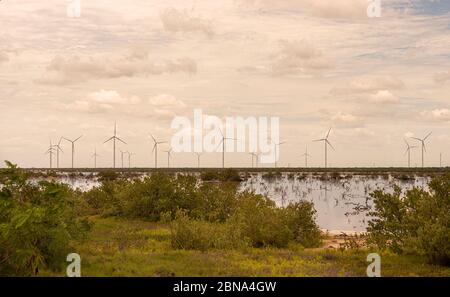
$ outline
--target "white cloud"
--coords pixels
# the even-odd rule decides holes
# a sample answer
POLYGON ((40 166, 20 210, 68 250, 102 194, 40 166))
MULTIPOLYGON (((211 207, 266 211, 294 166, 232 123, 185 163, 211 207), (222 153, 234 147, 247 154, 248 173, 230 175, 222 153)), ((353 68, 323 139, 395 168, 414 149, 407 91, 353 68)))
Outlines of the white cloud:
POLYGON ((58 105, 61 109, 66 110, 88 113, 99 113, 106 112, 114 110, 118 106, 122 108, 127 105, 134 105, 140 103, 140 98, 135 96, 129 97, 122 97, 117 91, 109 90, 100 90, 100 91, 91 93, 87 95, 85 99, 77 100, 67 104, 58 105))
POLYGON ((412 132, 406 132, 404 135, 405 138, 411 138, 415 136, 416 135, 412 132))
POLYGON ((90 101, 95 102, 103 104, 136 104, 140 102, 140 98, 136 96, 128 97, 130 98, 122 97, 117 91, 109 90, 100 90, 100 91, 92 93, 87 96, 89 102, 90 101))
POLYGON ((334 88, 329 92, 332 94, 351 94, 368 93, 372 93, 381 90, 394 90, 403 89, 405 86, 404 82, 400 79, 396 77, 387 75, 388 76, 382 76, 360 77, 354 78, 347 87, 339 88, 334 88))
POLYGON ((210 21, 197 17, 190 16, 188 12, 175 9, 176 8, 169 8, 160 13, 160 18, 163 24, 165 30, 173 33, 184 32, 182 33, 191 32, 199 32, 204 34, 209 37, 213 36, 214 32, 210 21))
POLYGON ((192 74, 196 73, 197 69, 196 62, 189 58, 181 58, 173 60, 165 60, 153 61, 149 59, 148 52, 144 50, 135 49, 125 54, 107 54, 91 56, 83 56, 75 55, 66 57, 58 56, 51 61, 47 68, 47 72, 43 78, 37 80, 38 83, 49 84, 56 84, 75 83, 95 79, 107 79, 123 77, 131 77, 141 75, 147 76, 150 75, 159 75, 167 73, 176 73, 178 72, 192 74))
POLYGON ((303 12, 304 13, 313 16, 325 18, 367 18, 367 10, 368 4, 367 0, 336 0, 332 1, 314 0, 279 0, 275 1, 271 0, 239 0, 238 2, 242 5, 270 10, 283 10, 303 12))
POLYGON ((446 122, 450 122, 450 109, 444 108, 440 109, 437 109, 429 111, 424 111, 420 113, 421 116, 429 120, 446 122))
POLYGON ((154 106, 160 108, 171 108, 176 109, 183 108, 186 106, 184 102, 178 99, 174 96, 169 94, 159 94, 149 99, 149 103, 154 106))
POLYGON ((348 113, 340 112, 339 112, 332 116, 332 120, 333 124, 337 127, 344 128, 353 128, 360 127, 364 125, 362 120, 361 118, 348 113))
POLYGON ((450 71, 443 71, 441 72, 437 72, 434 77, 434 81, 437 83, 443 83, 449 81, 450 81, 450 71))
POLYGON ((313 44, 305 40, 297 41, 281 40, 279 49, 272 57, 273 61, 271 67, 271 72, 276 75, 284 75, 306 73, 323 70, 332 67, 331 62, 326 58, 324 56, 321 50, 317 49, 313 44))
POLYGON ((389 91, 387 90, 381 90, 376 93, 369 96, 369 101, 375 103, 396 103, 400 101, 399 97, 396 96, 389 91))

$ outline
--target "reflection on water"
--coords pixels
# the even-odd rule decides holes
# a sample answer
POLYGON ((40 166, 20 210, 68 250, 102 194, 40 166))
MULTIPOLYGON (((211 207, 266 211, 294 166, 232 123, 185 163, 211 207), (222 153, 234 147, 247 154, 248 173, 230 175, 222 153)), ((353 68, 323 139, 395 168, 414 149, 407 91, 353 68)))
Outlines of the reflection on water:
POLYGON ((375 190, 380 189, 392 192, 394 185, 400 186, 403 190, 410 189, 414 186, 426 188, 429 178, 425 177, 415 177, 409 180, 401 181, 390 176, 386 177, 374 177, 362 175, 355 175, 350 177, 330 179, 324 179, 320 176, 283 174, 277 178, 264 178, 264 174, 258 174, 254 173, 240 185, 242 190, 249 190, 269 197, 275 201, 279 206, 284 206, 292 202, 304 200, 313 202, 317 213, 317 222, 322 229, 358 232, 366 230, 368 219, 367 214, 373 204, 369 198, 369 194, 375 190))
MULTIPOLYGON (((246 176, 239 187, 241 191, 247 190, 264 195, 272 199, 280 206, 285 206, 292 202, 304 200, 313 202, 317 213, 317 222, 321 228, 333 231, 360 232, 366 230, 368 219, 367 214, 372 204, 369 194, 375 190, 381 189, 392 193, 394 185, 398 185, 404 190, 410 189, 415 186, 426 189, 430 178, 418 176, 402 180, 386 175, 375 176, 361 175, 353 175, 337 178, 325 178, 321 175, 283 173, 278 176, 269 177, 263 173, 253 173, 246 176)), ((88 172, 82 176, 72 177, 68 175, 58 175, 57 180, 70 185, 83 191, 87 191, 100 184, 96 177, 88 176, 88 172)), ((142 173, 141 178, 148 174, 142 173)))

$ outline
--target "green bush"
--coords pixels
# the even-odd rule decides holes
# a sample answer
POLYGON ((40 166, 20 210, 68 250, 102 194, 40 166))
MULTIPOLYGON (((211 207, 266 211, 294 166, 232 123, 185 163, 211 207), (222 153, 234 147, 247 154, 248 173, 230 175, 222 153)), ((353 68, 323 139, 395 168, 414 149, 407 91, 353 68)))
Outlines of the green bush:
POLYGON ((376 191, 370 195, 374 201, 374 210, 369 215, 375 217, 370 220, 368 229, 369 235, 368 241, 382 249, 388 248, 397 253, 411 253, 426 256, 431 263, 450 265, 450 174, 432 180, 429 184, 429 192, 417 188, 407 191, 404 196, 399 188, 395 188, 392 194, 381 191, 376 191))
POLYGON ((67 185, 51 182, 42 182, 36 185, 29 182, 26 173, 7 161, 8 169, 2 172, 0 188, 0 275, 37 275, 42 268, 47 268, 55 270, 61 269, 65 262, 67 254, 72 252, 70 243, 74 239, 80 239, 90 227, 89 222, 77 218, 74 211, 75 199, 72 191, 67 185))
POLYGON ((242 229, 242 233, 250 242, 253 247, 263 247, 267 246, 286 247, 289 241, 292 237, 292 232, 286 224, 283 218, 283 210, 277 207, 273 201, 266 197, 247 192, 238 195, 237 209, 234 215, 233 219, 239 222, 242 229))
POLYGON ((121 193, 129 182, 122 180, 117 180, 113 181, 109 180, 103 180, 100 186, 92 189, 86 192, 81 193, 81 200, 86 206, 84 209, 83 215, 101 215, 105 216, 120 215, 124 215, 124 201, 119 197, 119 193, 121 193))
POLYGON ((245 237, 240 232, 240 228, 236 228, 236 224, 234 224, 230 221, 225 223, 216 223, 193 219, 189 218, 185 212, 180 211, 176 213, 176 218, 171 223, 171 243, 173 248, 191 250, 198 250, 205 251, 211 249, 236 249, 248 246, 245 237))
POLYGON ((312 202, 302 201, 291 204, 289 204, 283 211, 286 223, 286 224, 292 233, 293 240, 299 243, 303 246, 307 248, 312 247, 317 247, 321 245, 322 241, 322 237, 321 232, 318 226, 315 221, 316 211, 312 202))

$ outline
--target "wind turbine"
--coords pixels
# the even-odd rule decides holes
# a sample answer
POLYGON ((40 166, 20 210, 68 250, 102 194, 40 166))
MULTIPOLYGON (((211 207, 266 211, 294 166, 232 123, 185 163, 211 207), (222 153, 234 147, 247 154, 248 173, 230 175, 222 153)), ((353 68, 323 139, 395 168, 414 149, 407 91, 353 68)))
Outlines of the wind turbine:
POLYGON ((74 158, 75 146, 75 142, 79 140, 82 136, 80 136, 74 140, 71 140, 67 138, 63 137, 63 139, 65 139, 67 141, 71 143, 72 151, 72 160, 71 165, 72 167, 70 168, 74 168, 74 158))
POLYGON ((113 142, 113 168, 115 168, 116 152, 116 140, 117 140, 125 144, 127 143, 117 137, 117 129, 116 124, 115 122, 114 129, 114 135, 104 142, 105 143, 106 143, 112 140, 113 142))
POLYGON ((305 158, 305 168, 308 168, 308 158, 312 156, 308 154, 308 148, 306 144, 306 149, 304 154, 300 156, 306 157, 305 158))
POLYGON ((60 145, 63 138, 64 137, 61 137, 58 143, 58 144, 53 145, 53 147, 54 147, 56 151, 57 167, 58 169, 59 167, 59 153, 63 151, 60 145))
POLYGON ((54 151, 54 146, 52 144, 51 139, 50 142, 49 149, 43 154, 49 154, 49 162, 50 170, 52 167, 52 162, 54 151))
POLYGON ((130 169, 131 167, 131 156, 136 155, 134 153, 128 152, 124 152, 128 154, 128 164, 130 169))
POLYGON ((197 163, 199 169, 200 167, 200 158, 202 154, 197 152, 194 153, 197 155, 197 163))
POLYGON ((123 160, 124 154, 128 153, 126 152, 125 152, 119 149, 119 150, 121 154, 121 168, 123 169, 124 168, 124 164, 123 160))
POLYGON ((412 146, 405 140, 404 140, 407 146, 407 148, 405 152, 405 154, 408 154, 408 166, 410 169, 411 165, 410 167, 411 161, 411 149, 416 148, 418 147, 416 146, 412 146))
POLYGON ((424 154, 426 151, 425 141, 427 140, 430 135, 431 137, 432 132, 430 132, 426 137, 422 139, 414 137, 411 137, 411 138, 416 140, 420 142, 421 142, 422 154, 422 168, 424 168, 424 154))
POLYGON ((330 142, 329 142, 328 138, 330 134, 332 128, 331 127, 326 135, 326 137, 322 139, 314 140, 316 142, 323 141, 325 146, 325 168, 327 168, 327 152, 328 144, 334 151, 334 148, 330 142))
POLYGON ((163 151, 167 153, 167 167, 170 168, 170 158, 172 157, 171 152, 172 152, 172 148, 168 149, 170 150, 165 151, 163 151))
POLYGON ((232 140, 237 141, 237 139, 233 138, 229 138, 225 137, 220 129, 219 130, 222 136, 222 139, 220 143, 219 142, 219 147, 222 143, 222 168, 225 168, 225 144, 226 140, 232 140))
POLYGON ((157 158, 158 144, 162 144, 167 142, 163 141, 157 141, 151 133, 150 135, 153 140, 154 144, 152 152, 156 153, 155 154, 155 168, 157 168, 157 158))
POLYGON ((101 156, 97 154, 96 149, 95 147, 94 152, 94 153, 91 157, 95 158, 94 159, 94 168, 97 168, 97 157, 101 156))
POLYGON ((258 166, 258 158, 259 154, 255 152, 250 152, 252 153, 248 153, 252 156, 252 168, 256 167, 254 165, 254 159, 255 157, 256 161, 255 163, 257 168, 258 166))
POLYGON ((283 141, 278 143, 273 142, 272 138, 271 140, 275 145, 275 168, 277 168, 278 154, 278 147, 279 147, 287 142, 283 141))

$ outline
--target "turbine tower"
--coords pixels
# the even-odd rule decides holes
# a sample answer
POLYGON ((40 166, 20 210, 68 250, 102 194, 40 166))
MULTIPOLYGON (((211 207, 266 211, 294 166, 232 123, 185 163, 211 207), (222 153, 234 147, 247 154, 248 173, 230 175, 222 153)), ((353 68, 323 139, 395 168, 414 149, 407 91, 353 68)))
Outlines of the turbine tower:
POLYGON ((406 144, 407 148, 406 149, 405 154, 408 154, 408 166, 410 169, 411 165, 410 167, 411 161, 411 149, 416 148, 418 147, 416 146, 412 146, 405 140, 404 140, 406 144))
POLYGON ((96 149, 95 147, 94 152, 94 154, 90 157, 93 158, 94 158, 94 168, 97 168, 97 157, 101 156, 97 154, 96 149))
POLYGON ((115 122, 114 129, 114 135, 104 142, 105 143, 106 143, 112 140, 113 142, 113 168, 115 168, 116 160, 116 140, 117 140, 123 143, 123 144, 127 144, 124 141, 117 137, 117 127, 115 122))
POLYGON ((54 150, 54 145, 53 147, 52 143, 50 139, 50 144, 48 150, 43 154, 49 154, 49 167, 51 170, 52 166, 53 154, 55 153, 54 150))
POLYGON ((129 166, 127 167, 131 168, 131 157, 136 154, 132 153, 133 152, 124 152, 128 154, 128 164, 129 166))
POLYGON ((57 164, 56 168, 59 168, 59 153, 63 151, 60 145, 63 138, 62 136, 58 142, 59 143, 52 146, 55 148, 56 152, 56 156, 57 164))
POLYGON ((308 154, 308 148, 306 144, 306 149, 304 154, 302 155, 301 156, 305 158, 305 168, 308 168, 308 158, 312 156, 308 154))
POLYGON ((221 130, 219 128, 220 134, 221 132, 222 139, 220 143, 219 142, 219 147, 222 143, 222 168, 225 168, 225 144, 226 140, 232 140, 237 141, 237 139, 233 138, 229 138, 225 137, 221 130))
POLYGON ((250 152, 252 153, 248 153, 252 156, 252 168, 254 168, 256 166, 254 165, 255 163, 257 168, 258 166, 258 160, 259 154, 255 152, 250 152), (255 158, 256 162, 254 162, 254 160, 255 158))
POLYGON ((167 153, 167 167, 170 168, 170 158, 172 157, 171 152, 172 152, 172 148, 168 149, 170 150, 165 151, 163 151, 167 153))
POLYGON ((74 140, 71 140, 67 138, 64 137, 62 138, 71 143, 72 153, 71 168, 74 168, 74 158, 75 146, 75 142, 79 140, 82 136, 80 136, 74 140))
POLYGON ((126 152, 125 152, 119 149, 119 150, 121 154, 121 167, 123 170, 124 166, 124 159, 123 161, 124 154, 128 153, 126 152))
POLYGON ((200 158, 202 154, 197 152, 195 153, 197 156, 197 163, 199 169, 200 167, 200 158))
POLYGON ((162 144, 167 142, 163 141, 157 141, 153 135, 151 133, 150 135, 153 140, 154 144, 152 152, 156 153, 155 154, 155 168, 157 168, 157 156, 158 148, 158 144, 162 144))
POLYGON ((425 141, 429 138, 430 135, 431 137, 432 132, 430 132, 426 137, 422 139, 414 137, 411 137, 411 138, 416 140, 420 142, 421 142, 422 154, 422 168, 424 168, 424 154, 426 151, 425 141))
POLYGON ((272 138, 271 140, 275 145, 275 168, 277 168, 278 154, 278 148, 282 145, 286 143, 287 142, 283 141, 278 143, 273 142, 272 138))
POLYGON ((328 155, 327 157, 328 151, 327 153, 328 145, 334 150, 334 148, 331 143, 330 143, 328 139, 332 128, 330 128, 325 138, 316 140, 313 141, 318 142, 322 141, 324 142, 325 150, 325 168, 327 168, 328 161, 327 159, 328 155))

